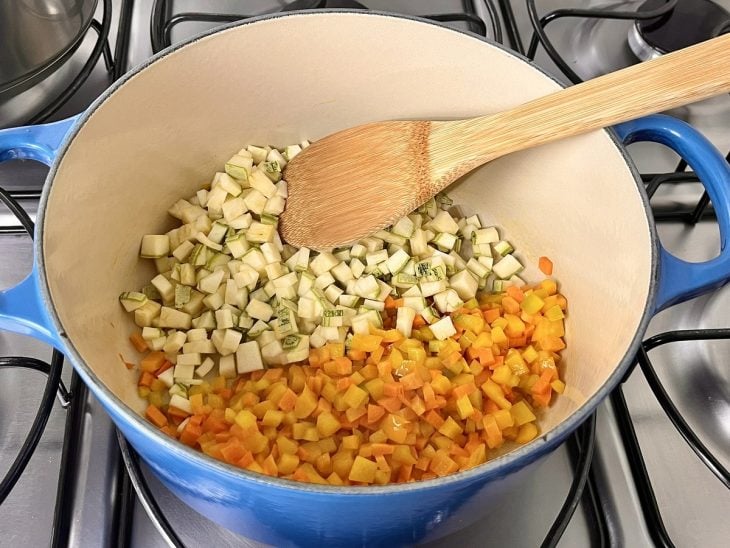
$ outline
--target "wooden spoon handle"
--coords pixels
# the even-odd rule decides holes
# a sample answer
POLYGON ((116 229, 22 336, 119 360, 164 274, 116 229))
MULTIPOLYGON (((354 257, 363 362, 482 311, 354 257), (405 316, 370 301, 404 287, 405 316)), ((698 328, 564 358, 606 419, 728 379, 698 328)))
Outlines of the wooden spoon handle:
POLYGON ((454 180, 456 164, 466 173, 475 167, 502 155, 615 124, 649 114, 658 112, 730 91, 730 33, 667 55, 614 72, 559 91, 504 112, 467 120, 433 123, 430 140, 431 152, 432 181, 436 182, 446 176, 445 185, 454 180), (460 161, 455 157, 457 149, 462 157, 460 161))

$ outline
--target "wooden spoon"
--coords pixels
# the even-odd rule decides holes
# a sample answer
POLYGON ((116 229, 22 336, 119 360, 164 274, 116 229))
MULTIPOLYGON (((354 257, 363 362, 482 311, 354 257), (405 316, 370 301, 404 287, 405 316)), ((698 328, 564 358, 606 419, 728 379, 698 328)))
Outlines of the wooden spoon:
POLYGON ((389 121, 370 123, 335 133, 312 144, 287 165, 284 176, 288 183, 289 197, 280 224, 282 237, 290 244, 320 249, 351 243, 393 223, 478 166, 510 153, 665 110, 730 91, 730 34, 558 91, 504 112, 465 120, 447 121, 389 121))

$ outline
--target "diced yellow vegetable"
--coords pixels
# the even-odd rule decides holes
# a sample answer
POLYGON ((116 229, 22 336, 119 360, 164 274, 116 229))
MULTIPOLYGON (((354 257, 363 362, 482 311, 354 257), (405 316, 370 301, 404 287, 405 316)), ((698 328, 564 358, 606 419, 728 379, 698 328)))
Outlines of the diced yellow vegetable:
POLYGON ((511 406, 510 410, 514 419, 516 425, 521 426, 528 423, 536 420, 536 417, 524 401, 520 401, 511 406))
POLYGON ((370 483, 374 482, 377 468, 377 464, 371 460, 358 456, 355 459, 351 469, 347 478, 351 481, 366 483, 370 483))
POLYGON ((515 440, 518 443, 522 444, 526 443, 530 441, 536 437, 538 433, 538 429, 536 425, 532 422, 524 424, 520 427, 519 432, 515 440))
POLYGON ((334 435, 341 427, 340 421, 330 412, 321 413, 317 418, 317 429, 320 435, 324 437, 328 437, 334 435))

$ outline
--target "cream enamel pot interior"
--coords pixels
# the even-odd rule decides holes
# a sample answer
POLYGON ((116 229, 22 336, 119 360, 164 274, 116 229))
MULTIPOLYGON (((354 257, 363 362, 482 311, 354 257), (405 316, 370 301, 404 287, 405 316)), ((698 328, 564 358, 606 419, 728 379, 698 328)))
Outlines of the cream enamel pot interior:
POLYGON ((127 339, 134 325, 116 301, 120 292, 150 279, 151 270, 136 258, 141 234, 163 232, 173 225, 162 212, 179 197, 190 195, 235 151, 246 143, 283 144, 317 137, 368 121, 401 118, 468 117, 504 109, 555 90, 560 85, 523 59, 481 39, 420 20, 363 12, 305 12, 241 22, 166 51, 125 77, 76 120, 0 132, 0 160, 21 156, 51 163, 36 229, 34 273, 18 286, 0 294, 0 327, 40 338, 63 350, 122 432, 169 489, 201 513, 241 534, 276 545, 400 545, 438 537, 470 524, 500 502, 500 494, 532 479, 530 471, 592 412, 628 368, 650 317, 659 309, 727 281, 730 261, 725 245, 730 223, 728 168, 721 156, 691 128, 671 118, 652 116, 617 128, 623 140, 655 140, 673 147, 687 159, 706 184, 719 217, 723 252, 714 260, 693 266, 669 255, 657 241, 641 182, 613 132, 600 131, 499 159, 474 172, 452 188, 453 199, 486 222, 503 226, 527 265, 536 265, 539 255, 550 256, 570 305, 564 366, 567 390, 541 418, 542 436, 473 470, 440 479, 401 486, 342 488, 299 484, 241 471, 167 439, 141 417, 142 403, 136 394, 135 372, 126 370, 118 355, 134 361, 135 353, 127 339))

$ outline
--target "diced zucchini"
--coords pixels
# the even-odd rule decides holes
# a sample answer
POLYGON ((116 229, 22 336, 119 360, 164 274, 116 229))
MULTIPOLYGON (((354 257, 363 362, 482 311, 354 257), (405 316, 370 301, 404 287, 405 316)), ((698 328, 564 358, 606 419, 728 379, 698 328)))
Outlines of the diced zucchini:
POLYGON ((478 289, 478 279, 468 270, 462 270, 450 277, 449 282, 450 286, 455 290, 460 298, 464 301, 474 298, 478 289))
POLYGON ((405 338, 410 338, 414 319, 415 319, 416 311, 409 307, 397 307, 396 328, 405 338))
POLYGON ((269 198, 263 210, 262 215, 270 215, 276 217, 282 214, 285 208, 285 198, 276 195, 270 198, 269 198))
POLYGON ((394 275, 399 273, 403 269, 410 259, 410 257, 404 250, 399 250, 389 258, 388 258, 386 262, 389 273, 394 275))
POLYGON ((351 258, 355 258, 362 259, 364 258, 367 252, 366 248, 362 244, 358 243, 354 244, 350 250, 350 254, 351 258))
POLYGON ((408 241, 405 237, 389 232, 385 230, 378 230, 373 236, 382 240, 390 244, 396 244, 402 246, 408 241))
POLYGON ((423 297, 430 297, 436 294, 446 290, 448 285, 446 280, 430 281, 424 281, 419 282, 420 291, 423 297))
POLYGON ((403 297, 403 303, 405 307, 408 307, 420 313, 427 305, 425 298, 421 296, 415 296, 411 297, 403 297))
POLYGON ((349 266, 343 261, 338 264, 329 271, 340 284, 346 284, 350 280, 354 279, 353 273, 349 266))
POLYGON ((489 268, 484 264, 480 261, 472 257, 469 260, 466 265, 466 268, 471 272, 479 279, 484 278, 488 275, 491 270, 491 265, 489 268))
POLYGON ((248 153, 250 153, 252 157, 254 163, 258 164, 266 160, 266 157, 268 152, 265 148, 252 145, 249 145, 246 149, 248 153))
POLYGON ((183 307, 189 303, 191 299, 192 288, 189 286, 177 284, 174 288, 174 304, 175 308, 179 309, 183 307))
POLYGON ((282 174, 282 167, 278 161, 267 161, 260 164, 258 172, 263 172, 271 181, 275 183, 281 180, 282 174))
POLYGON ((213 368, 215 364, 213 360, 209 356, 203 360, 201 365, 196 368, 195 373, 198 377, 205 377, 213 368))
POLYGON ((415 228, 414 223, 407 215, 395 223, 391 229, 392 232, 397 235, 406 238, 410 238, 413 234, 415 228))
POLYGON ((258 343, 254 341, 250 341, 239 345, 235 355, 237 371, 240 374, 248 373, 254 371, 263 369, 264 367, 258 343))
POLYGON ((258 272, 260 274, 264 273, 265 271, 266 262, 262 252, 260 250, 255 248, 251 248, 241 257, 241 261, 246 265, 248 265, 258 272))
POLYGON ((447 211, 441 210, 435 216, 426 226, 437 233, 446 233, 454 235, 458 232, 458 225, 451 215, 447 211))
POLYGON ((310 263, 310 268, 315 276, 318 276, 329 271, 340 262, 331 253, 323 252, 315 257, 310 263))
POLYGON ((504 280, 520 272, 523 268, 522 264, 512 255, 507 255, 494 264, 493 271, 495 275, 504 280))
POLYGON ((323 290, 333 283, 335 283, 335 279, 331 272, 325 272, 320 275, 314 280, 314 287, 318 288, 323 290))
POLYGON ((136 310, 144 306, 148 302, 148 298, 145 294, 137 292, 123 292, 119 297, 120 302, 127 312, 131 312, 136 310))
POLYGON ((266 172, 266 168, 254 171, 250 176, 248 180, 251 187, 262 194, 267 199, 272 197, 277 194, 277 189, 271 179, 266 172))
POLYGON ((471 239, 473 244, 488 244, 495 243, 499 241, 499 234, 496 227, 488 227, 475 230, 472 234, 471 239))
POLYGON ((264 321, 269 321, 273 314, 273 309, 268 303, 264 302, 254 299, 252 299, 246 308, 246 313, 252 318, 264 321))
POLYGON ((338 301, 339 298, 345 291, 335 285, 331 285, 325 289, 324 293, 328 300, 333 303, 338 301))
POLYGON ((144 235, 141 242, 140 255, 141 258, 155 258, 166 257, 170 251, 170 239, 168 235, 144 235))
POLYGON ((166 353, 176 353, 182 348, 186 341, 186 336, 185 332, 179 331, 175 331, 167 337, 163 350, 166 353))
POLYGON ((276 228, 272 225, 256 222, 254 221, 245 233, 248 241, 252 243, 258 243, 273 242, 273 239, 276 228))
POLYGON ((288 159, 286 160, 290 161, 298 155, 302 150, 302 148, 298 145, 290 145, 285 148, 284 156, 288 159))
POLYGON ((437 321, 430 325, 430 328, 434 336, 438 340, 444 340, 456 334, 456 329, 453 324, 450 316, 446 316, 437 321))
POLYGON ((236 179, 243 181, 247 181, 248 177, 252 170, 253 164, 253 158, 249 156, 243 156, 239 154, 236 154, 228 160, 225 165, 225 170, 228 175, 236 179))
POLYGON ((492 244, 492 248, 496 254, 500 256, 504 256, 513 253, 514 249, 509 242, 503 240, 492 244))
POLYGON ((232 220, 228 221, 230 227, 236 230, 240 230, 247 229, 251 225, 253 221, 253 217, 250 213, 246 213, 232 220))
POLYGON ((425 319, 428 324, 432 324, 437 321, 440 317, 432 307, 425 307, 421 312, 422 317, 425 319))
POLYGON ((160 311, 159 320, 159 327, 166 328, 184 329, 186 330, 190 328, 192 319, 191 315, 179 310, 172 308, 163 306, 160 311))
POLYGON ((338 301, 340 305, 342 305, 346 307, 353 308, 357 307, 360 301, 360 297, 356 295, 343 294, 339 297, 338 301))
POLYGON ((287 267, 291 270, 299 272, 303 272, 308 268, 310 252, 309 248, 303 247, 305 248, 301 248, 289 258, 286 262, 287 267))
MULTIPOLYGON (((255 189, 252 189, 246 193, 243 199, 244 203, 248 210, 258 215, 262 213, 266 205, 268 198, 261 192, 255 189)), ((264 175, 263 177, 266 181, 271 182, 264 175)))
POLYGON ((160 315, 161 305, 154 301, 148 300, 144 305, 134 310, 134 320, 136 325, 140 327, 152 326, 155 319, 160 315))
POLYGON ((212 294, 216 292, 222 283, 226 271, 221 270, 217 270, 201 279, 197 285, 197 288, 202 292, 208 294, 212 294))

